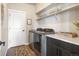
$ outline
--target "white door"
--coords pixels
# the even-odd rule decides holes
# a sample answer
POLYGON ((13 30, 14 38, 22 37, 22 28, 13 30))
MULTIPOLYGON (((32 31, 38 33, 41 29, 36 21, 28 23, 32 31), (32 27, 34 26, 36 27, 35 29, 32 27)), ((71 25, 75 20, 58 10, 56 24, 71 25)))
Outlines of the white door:
POLYGON ((16 10, 8 9, 8 48, 12 47, 26 44, 26 13, 24 11, 20 11, 16 10))

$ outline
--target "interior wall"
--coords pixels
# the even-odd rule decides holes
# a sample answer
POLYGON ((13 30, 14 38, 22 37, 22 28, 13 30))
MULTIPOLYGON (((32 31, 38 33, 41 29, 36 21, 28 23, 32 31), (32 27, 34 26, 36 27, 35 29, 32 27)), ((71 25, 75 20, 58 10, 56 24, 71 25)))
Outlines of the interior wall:
POLYGON ((71 9, 69 10, 56 15, 51 16, 47 18, 41 19, 39 22, 39 24, 42 24, 38 26, 40 27, 47 28, 45 27, 50 28, 56 29, 54 30, 57 32, 61 32, 59 31, 64 32, 76 32, 77 30, 76 31, 74 24, 73 26, 73 21, 77 19, 78 21, 79 19, 79 8, 73 8, 75 9, 71 9))
POLYGON ((38 26, 44 28, 51 28, 55 30, 57 32, 64 31, 68 32, 66 31, 70 31, 69 30, 68 26, 69 27, 68 23, 69 25, 69 18, 68 20, 69 16, 69 12, 68 11, 60 14, 59 14, 48 17, 40 20, 39 23, 40 24, 42 24, 38 26))
POLYGON ((9 3, 8 5, 7 3, 8 9, 12 9, 16 10, 25 11, 27 16, 25 17, 27 17, 26 20, 29 18, 32 19, 32 25, 27 25, 27 32, 26 30, 27 34, 27 38, 26 42, 28 45, 29 41, 29 37, 28 39, 29 35, 28 37, 29 33, 28 31, 31 29, 36 29, 38 26, 37 20, 36 22, 37 17, 35 13, 36 11, 35 10, 35 6, 31 4, 18 3, 9 3))
POLYGON ((69 20, 70 18, 69 23, 69 27, 70 31, 72 31, 78 33, 79 36, 79 30, 77 30, 77 28, 74 24, 73 25, 74 21, 79 21, 79 7, 77 7, 71 10, 70 9, 70 14, 69 18, 70 16, 69 20))

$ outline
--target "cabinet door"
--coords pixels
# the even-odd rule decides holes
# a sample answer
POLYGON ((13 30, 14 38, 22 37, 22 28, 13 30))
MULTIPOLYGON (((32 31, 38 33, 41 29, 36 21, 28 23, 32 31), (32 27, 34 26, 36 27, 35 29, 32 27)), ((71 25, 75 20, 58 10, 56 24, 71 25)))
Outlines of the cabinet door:
POLYGON ((70 51, 63 49, 62 49, 60 53, 61 53, 62 56, 72 56, 72 53, 71 55, 70 51))
POLYGON ((79 54, 78 49, 79 51, 79 46, 78 46, 65 42, 52 38, 47 38, 47 55, 51 55, 54 56, 52 55, 61 56, 78 56, 79 54))
POLYGON ((58 47, 54 44, 52 43, 51 39, 48 39, 47 42, 47 46, 46 44, 47 48, 46 55, 49 56, 57 56, 58 54, 58 47))
POLYGON ((45 55, 50 56, 57 56, 58 54, 58 48, 56 46, 52 45, 53 46, 48 45, 47 48, 47 54, 45 55))

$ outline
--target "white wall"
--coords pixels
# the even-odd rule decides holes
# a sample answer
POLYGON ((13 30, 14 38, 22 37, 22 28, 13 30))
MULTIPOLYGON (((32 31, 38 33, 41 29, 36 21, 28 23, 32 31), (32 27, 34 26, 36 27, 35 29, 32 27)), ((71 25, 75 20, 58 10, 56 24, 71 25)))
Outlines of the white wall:
POLYGON ((37 17, 35 13, 36 12, 35 7, 34 5, 30 4, 18 3, 11 3, 7 5, 8 7, 8 9, 12 9, 16 10, 25 11, 27 15, 26 18, 27 16, 26 20, 28 18, 32 19, 32 25, 28 25, 27 28, 27 38, 26 42, 27 44, 29 40, 28 39, 28 31, 31 29, 36 29, 38 27, 37 20, 36 22, 37 17))
POLYGON ((40 27, 44 27, 56 29, 54 30, 58 32, 60 31, 67 32, 76 32, 75 26, 73 25, 72 21, 76 20, 77 18, 79 21, 79 8, 76 8, 69 10, 61 13, 55 16, 51 16, 47 18, 43 19, 39 21, 39 24, 42 24, 38 26, 40 27))
POLYGON ((69 15, 67 11, 66 13, 62 13, 55 16, 51 16, 47 18, 43 19, 39 21, 39 24, 41 24, 39 27, 47 28, 45 27, 50 28, 56 29, 55 30, 56 32, 63 31, 68 31, 69 30, 67 25, 68 25, 69 18, 68 20, 69 15))
POLYGON ((72 31, 78 33, 79 36, 79 30, 77 30, 77 27, 72 23, 76 20, 79 21, 79 7, 75 8, 71 10, 70 11, 69 15, 70 14, 69 18, 70 16, 69 20, 70 18, 69 22, 70 26, 69 27, 70 31, 72 31))

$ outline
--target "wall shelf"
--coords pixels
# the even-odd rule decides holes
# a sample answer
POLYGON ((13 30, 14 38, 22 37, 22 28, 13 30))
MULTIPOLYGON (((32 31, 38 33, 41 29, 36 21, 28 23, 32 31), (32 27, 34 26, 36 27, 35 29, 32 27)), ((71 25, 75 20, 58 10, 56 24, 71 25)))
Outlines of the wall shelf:
POLYGON ((49 8, 51 8, 49 7, 56 4, 57 3, 52 3, 48 5, 41 10, 36 12, 36 14, 38 14, 48 9, 49 8))
MULTIPOLYGON (((49 17, 53 15, 59 14, 60 13, 71 9, 79 6, 79 4, 71 4, 63 8, 56 8, 58 9, 54 12, 50 11, 50 12, 46 14, 42 14, 40 18, 38 14, 36 15, 38 15, 38 19, 36 20, 39 20, 49 17)), ((56 6, 55 5, 55 7, 56 7, 56 6)))

